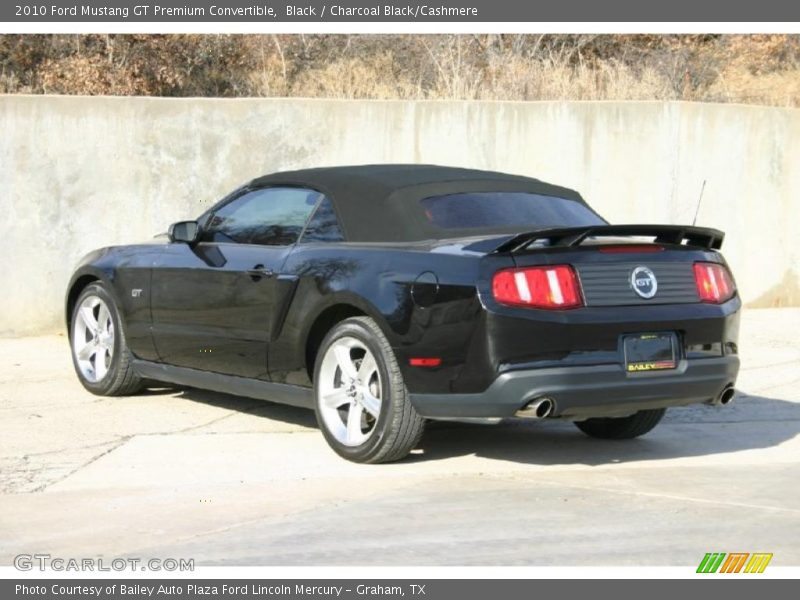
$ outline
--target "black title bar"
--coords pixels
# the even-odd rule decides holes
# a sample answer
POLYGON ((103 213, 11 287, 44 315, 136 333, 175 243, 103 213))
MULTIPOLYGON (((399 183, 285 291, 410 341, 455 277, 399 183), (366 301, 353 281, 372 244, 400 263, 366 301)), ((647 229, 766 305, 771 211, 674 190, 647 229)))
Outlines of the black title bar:
POLYGON ((627 0, 430 0, 426 2, 385 0, 343 0, 339 2, 323 0, 162 0, 4 0, 0 5, 0 21, 9 23, 76 22, 400 22, 749 22, 800 22, 800 3, 783 0, 761 0, 757 2, 738 0, 674 0, 667 2, 627 0))
MULTIPOLYGON (((112 579, 74 579, 0 580, 0 592, 3 599, 26 600, 400 600, 485 600, 490 597, 506 600, 529 600, 536 597, 611 597, 628 599, 671 600, 677 597, 718 596, 731 600, 741 600, 755 596, 792 597, 796 582, 790 580, 762 579, 758 581, 742 577, 718 577, 717 581, 680 580, 524 580, 503 579, 493 580, 377 580, 327 579, 292 580, 218 579, 209 580, 165 579, 154 580, 126 578, 112 579)), ((687 571, 693 573, 694 569, 687 567, 687 571)))

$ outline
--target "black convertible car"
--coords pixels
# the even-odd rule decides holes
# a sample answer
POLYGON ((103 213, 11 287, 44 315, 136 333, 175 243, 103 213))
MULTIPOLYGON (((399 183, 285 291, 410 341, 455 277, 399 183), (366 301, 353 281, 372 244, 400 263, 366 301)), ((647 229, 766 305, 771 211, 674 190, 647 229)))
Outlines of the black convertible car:
POLYGON ((156 380, 314 408, 320 428, 333 449, 348 460, 383 463, 404 458, 420 440, 426 419, 557 418, 571 420, 590 436, 613 439, 632 438, 652 430, 668 407, 700 403, 727 404, 733 397, 738 368, 737 345, 740 302, 733 279, 719 250, 724 234, 711 228, 657 225, 610 225, 574 191, 530 178, 491 172, 424 165, 374 165, 303 170, 260 177, 233 192, 195 220, 172 224, 166 237, 144 244, 100 249, 83 258, 68 287, 66 308, 74 365, 84 387, 98 395, 127 395, 156 380))

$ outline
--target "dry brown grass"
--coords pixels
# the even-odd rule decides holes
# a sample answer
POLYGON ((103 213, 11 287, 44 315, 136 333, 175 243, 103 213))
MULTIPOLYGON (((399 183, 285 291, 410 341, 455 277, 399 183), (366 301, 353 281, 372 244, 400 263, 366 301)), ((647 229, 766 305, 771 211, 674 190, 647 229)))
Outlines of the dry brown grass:
POLYGON ((782 106, 800 106, 800 35, 694 35, 674 36, 638 35, 560 35, 303 36, 152 35, 0 36, 0 92, 180 96, 240 96, 411 99, 554 100, 684 100, 749 103, 782 106))

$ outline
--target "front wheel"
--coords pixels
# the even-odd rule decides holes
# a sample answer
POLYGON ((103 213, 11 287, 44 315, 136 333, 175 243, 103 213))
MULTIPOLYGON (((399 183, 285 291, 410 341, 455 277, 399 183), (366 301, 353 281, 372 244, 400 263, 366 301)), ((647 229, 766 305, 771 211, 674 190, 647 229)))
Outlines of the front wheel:
POLYGON ((635 438, 650 432, 660 421, 667 409, 643 410, 627 417, 609 418, 593 418, 574 423, 579 429, 589 436, 602 439, 613 439, 618 440, 635 438))
POLYGON ((74 367, 82 385, 93 394, 107 396, 132 395, 141 389, 143 382, 134 371, 132 364, 132 355, 128 349, 118 310, 112 297, 101 283, 97 282, 87 286, 78 297, 72 313, 70 327, 70 339, 74 367))
POLYGON ((420 440, 424 429, 424 419, 417 414, 411 403, 393 351, 378 325, 369 317, 355 317, 344 320, 333 328, 324 339, 317 355, 314 380, 316 418, 327 443, 341 456, 351 461, 363 463, 379 463, 400 460, 409 454, 420 440))

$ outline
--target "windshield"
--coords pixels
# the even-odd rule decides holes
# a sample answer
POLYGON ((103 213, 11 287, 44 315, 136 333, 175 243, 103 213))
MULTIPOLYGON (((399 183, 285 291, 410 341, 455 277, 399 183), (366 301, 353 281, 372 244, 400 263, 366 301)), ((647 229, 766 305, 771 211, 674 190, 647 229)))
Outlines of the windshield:
POLYGON ((575 227, 607 224, 606 222, 584 204, 579 201, 524 192, 478 192, 453 194, 426 198, 420 201, 426 217, 429 222, 443 229, 516 228, 527 230, 557 227, 575 227))

